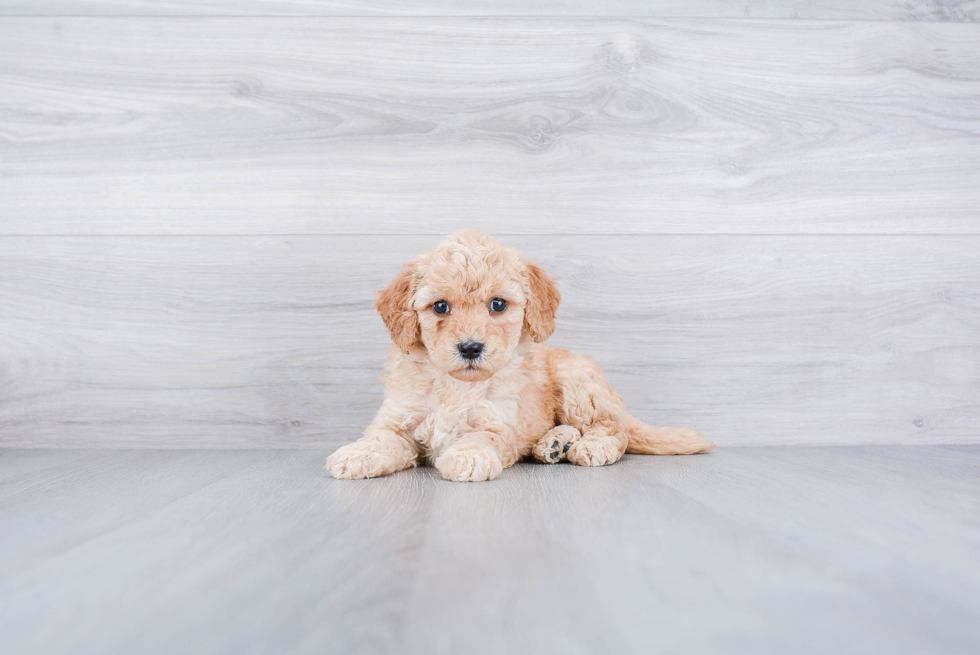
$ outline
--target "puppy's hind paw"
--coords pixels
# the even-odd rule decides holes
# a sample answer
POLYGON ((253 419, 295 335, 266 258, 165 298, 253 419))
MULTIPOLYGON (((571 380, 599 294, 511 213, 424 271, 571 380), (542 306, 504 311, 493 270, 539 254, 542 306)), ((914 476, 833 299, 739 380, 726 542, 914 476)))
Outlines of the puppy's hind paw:
POLYGON ((572 464, 589 467, 610 465, 618 461, 623 453, 617 441, 613 438, 608 436, 604 437, 587 436, 587 437, 573 444, 568 454, 568 459, 572 464))
POLYGON ((559 425, 547 432, 534 446, 532 453, 536 460, 545 463, 557 463, 566 458, 571 445, 581 437, 581 432, 572 426, 564 425, 559 425))

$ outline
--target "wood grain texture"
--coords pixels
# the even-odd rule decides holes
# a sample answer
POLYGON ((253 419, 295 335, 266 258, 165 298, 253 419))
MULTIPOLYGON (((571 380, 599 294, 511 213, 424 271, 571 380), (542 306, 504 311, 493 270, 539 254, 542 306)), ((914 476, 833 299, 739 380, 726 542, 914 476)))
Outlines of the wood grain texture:
POLYGON ((565 19, 267 19, 7 18, 0 21, 0 234, 444 234, 463 224, 503 233, 879 233, 980 234, 980 25, 947 23, 565 19))
MULTIPOLYGON (((784 237, 734 236, 636 237, 505 237, 554 273, 565 296, 552 344, 595 356, 635 413, 651 423, 699 427, 719 444, 978 442, 980 419, 980 237, 784 237)), ((380 368, 390 339, 371 306, 375 291, 385 286, 403 262, 436 244, 430 237, 308 237, 0 238, 0 442, 6 445, 283 446, 328 447, 355 439, 381 402, 380 368)))
POLYGON ((269 461, 256 452, 236 451, 221 454, 205 451, 192 455, 171 451, 148 458, 135 451, 103 451, 76 450, 58 451, 47 459, 50 465, 39 471, 23 465, 30 461, 22 451, 4 451, 0 458, 12 458, 17 466, 4 465, 3 469, 14 468, 17 475, 4 474, 3 492, 0 496, 0 507, 4 528, 0 533, 0 578, 8 576, 75 547, 93 537, 101 535, 213 483, 258 461, 269 461), (80 511, 79 500, 100 497, 98 512, 80 511))
MULTIPOLYGON (((163 504, 142 502, 142 512, 65 550, 0 577, 0 626, 7 646, 20 654, 68 650, 74 653, 141 652, 247 653, 286 652, 395 652, 397 631, 411 588, 429 497, 423 492, 432 482, 402 476, 371 486, 331 486, 322 470, 322 455, 306 451, 233 453, 138 451, 115 456, 141 458, 146 480, 136 484, 133 472, 103 475, 104 488, 77 488, 74 494, 28 496, 22 506, 0 507, 0 518, 19 544, 21 525, 6 518, 12 514, 33 517, 35 523, 44 523, 41 503, 58 515, 76 512, 80 522, 100 523, 102 511, 115 507, 121 486, 136 494, 153 498, 169 493, 167 478, 189 476, 215 457, 228 460, 223 469, 214 465, 211 483, 163 504), (88 619, 96 613, 116 624, 111 630, 88 619), (43 616, 45 624, 58 630, 42 629, 34 620, 43 616), (242 469, 242 457, 254 463, 242 469), (228 468, 239 467, 237 473, 225 475, 228 468), (64 565, 70 573, 56 573, 64 565), (60 584, 51 575, 63 576, 60 584)), ((56 523, 37 540, 41 546, 61 532, 65 541, 75 538, 75 524, 56 523)))
POLYGON ((980 547, 974 495, 980 482, 976 448, 966 453, 909 449, 735 449, 698 457, 674 458, 631 457, 618 469, 569 470, 562 476, 551 468, 527 466, 510 473, 491 489, 437 486, 420 567, 418 594, 428 602, 413 605, 405 638, 415 652, 643 653, 928 652, 966 653, 980 644, 978 625, 980 572, 973 562, 980 547), (466 637, 481 625, 504 626, 469 644, 466 637))
POLYGON ((961 22, 980 21, 980 4, 975 0, 864 0, 857 2, 846 0, 675 0, 651 2, 643 0, 541 0, 531 3, 507 0, 387 0, 383 2, 358 0, 0 0, 0 16, 75 15, 104 16, 245 16, 619 16, 639 16, 660 17, 683 16, 748 18, 891 20, 915 20, 961 22))
POLYGON ((973 654, 980 643, 980 538, 976 518, 980 493, 980 451, 977 446, 888 446, 832 448, 723 448, 705 456, 665 458, 629 456, 615 466, 596 469, 520 464, 492 483, 469 485, 444 482, 426 467, 367 482, 332 481, 322 473, 323 451, 107 452, 77 468, 52 451, 51 478, 90 480, 67 491, 27 492, 0 505, 0 531, 18 545, 10 554, 30 563, 0 575, 0 629, 7 650, 19 653, 308 653, 382 652, 411 654, 480 653, 797 653, 860 652, 973 654), (52 540, 71 543, 77 524, 98 525, 129 491, 131 515, 57 552, 35 557, 52 540), (213 481, 163 505, 170 477, 210 476, 213 481), (77 515, 74 525, 47 521, 47 516, 77 515))

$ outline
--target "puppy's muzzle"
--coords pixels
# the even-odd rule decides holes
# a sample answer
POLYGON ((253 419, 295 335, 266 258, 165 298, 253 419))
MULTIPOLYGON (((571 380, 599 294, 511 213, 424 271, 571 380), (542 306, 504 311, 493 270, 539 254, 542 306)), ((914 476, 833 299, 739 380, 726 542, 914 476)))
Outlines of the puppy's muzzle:
POLYGON ((457 345, 458 350, 462 358, 469 360, 474 360, 480 357, 484 349, 484 344, 479 342, 471 341, 467 341, 457 345))

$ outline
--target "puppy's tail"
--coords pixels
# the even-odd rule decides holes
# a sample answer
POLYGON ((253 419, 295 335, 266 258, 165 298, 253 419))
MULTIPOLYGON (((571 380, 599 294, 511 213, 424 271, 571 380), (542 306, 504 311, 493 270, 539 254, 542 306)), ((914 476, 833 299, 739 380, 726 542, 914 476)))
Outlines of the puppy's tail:
POLYGON ((629 415, 623 423, 623 430, 628 436, 627 453, 636 454, 661 455, 672 455, 706 453, 714 448, 714 444, 705 438, 698 432, 691 429, 653 426, 647 425, 629 415))

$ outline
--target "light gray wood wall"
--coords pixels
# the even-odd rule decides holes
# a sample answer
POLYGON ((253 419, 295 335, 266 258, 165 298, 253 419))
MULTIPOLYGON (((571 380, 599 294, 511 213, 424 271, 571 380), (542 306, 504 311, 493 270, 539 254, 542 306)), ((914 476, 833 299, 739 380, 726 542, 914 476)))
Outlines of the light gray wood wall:
POLYGON ((699 427, 720 444, 980 442, 980 32, 978 3, 841 2, 639 3, 541 3, 531 12, 514 3, 0 2, 0 445, 325 446, 355 438, 381 399, 378 378, 388 339, 370 303, 403 262, 462 226, 488 229, 553 270, 566 296, 553 342, 597 357, 636 414, 650 421, 699 427))
POLYGON ((4 216, 0 234, 443 234, 465 223, 503 233, 799 233, 954 234, 980 231, 980 26, 948 23, 702 20, 492 19, 282 19, 10 18, 0 21, 0 93, 6 106, 1 125, 6 145, 0 169, 4 216))
POLYGON ((582 16, 638 16, 812 19, 819 20, 906 20, 972 22, 980 21, 980 1, 972 0, 537 0, 531 3, 520 0, 148 0, 0 0, 0 15, 17 16, 55 15, 198 16, 582 16))

